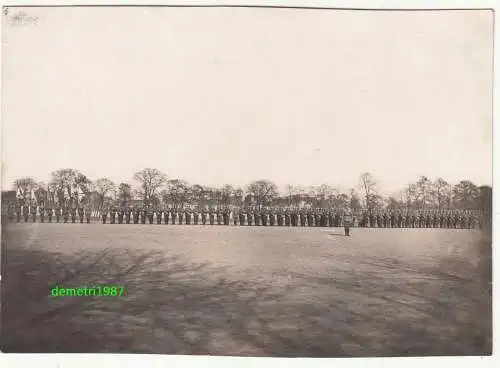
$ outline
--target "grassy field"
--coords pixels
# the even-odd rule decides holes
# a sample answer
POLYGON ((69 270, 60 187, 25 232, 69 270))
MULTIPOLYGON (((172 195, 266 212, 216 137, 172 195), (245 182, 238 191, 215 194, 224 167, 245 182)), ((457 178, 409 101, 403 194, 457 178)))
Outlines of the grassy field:
POLYGON ((1 350, 5 352, 49 352, 193 354, 259 356, 318 357, 454 355, 491 355, 491 241, 472 231, 435 229, 353 229, 352 237, 342 237, 340 229, 143 225, 35 224, 9 224, 2 229, 2 278, 1 350), (48 290, 56 283, 70 288, 101 283, 123 284, 127 290, 125 297, 95 297, 51 298, 48 290))

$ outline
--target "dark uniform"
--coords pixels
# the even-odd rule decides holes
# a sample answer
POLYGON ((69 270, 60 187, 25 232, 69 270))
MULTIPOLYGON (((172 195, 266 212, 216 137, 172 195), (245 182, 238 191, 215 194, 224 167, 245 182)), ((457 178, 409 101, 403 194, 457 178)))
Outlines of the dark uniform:
POLYGON ((67 208, 65 207, 63 210, 63 222, 66 223, 68 222, 69 218, 69 212, 67 208))
POLYGON ((207 215, 207 211, 204 209, 202 212, 202 224, 205 225, 206 225, 207 215))
POLYGON ((305 227, 307 222, 307 216, 305 212, 301 211, 300 214, 300 221, 301 227, 305 227))
POLYGON ((87 224, 90 224, 91 220, 91 211, 88 207, 85 211, 86 219, 87 224))
POLYGON ((172 216, 171 223, 173 225, 175 225, 177 220, 177 212, 176 210, 172 210, 171 213, 171 218, 172 216))
POLYGON ((215 215, 216 215, 214 210, 212 209, 210 209, 209 212, 209 221, 210 225, 214 225, 215 221, 215 215))
POLYGON ((78 213, 80 221, 80 223, 83 223, 84 219, 84 211, 83 207, 79 207, 78 209, 78 213))
POLYGON ((131 212, 132 212, 131 208, 126 208, 125 211, 125 218, 126 224, 130 224, 131 220, 131 212))
POLYGON ((107 216, 107 211, 105 211, 101 214, 102 218, 102 223, 105 224, 106 224, 107 216))
POLYGON ((53 210, 51 206, 48 206, 47 209, 46 208, 49 223, 51 223, 52 222, 53 210))
POLYGON ((276 215, 273 209, 269 214, 269 225, 272 226, 276 226, 276 215))
POLYGON ((290 226, 291 224, 290 222, 291 218, 290 213, 289 211, 285 211, 285 226, 290 226))
POLYGON ((223 211, 222 215, 223 219, 223 223, 225 226, 229 226, 230 215, 228 210, 227 209, 223 211))
POLYGON ((245 219, 246 213, 244 211, 240 211, 238 217, 239 215, 239 224, 240 226, 244 226, 245 224, 245 219))
POLYGON ((28 206, 24 206, 23 209, 24 222, 28 222, 29 218, 29 208, 28 206))
POLYGON ((153 224, 154 220, 154 214, 152 210, 150 209, 147 210, 148 216, 149 224, 153 224))
POLYGON ((32 221, 35 223, 36 222, 37 212, 37 207, 36 205, 32 205, 31 208, 32 221))
POLYGON ((260 215, 259 211, 255 211, 253 214, 253 222, 254 226, 260 226, 260 215))
POLYGON ((140 217, 140 213, 138 209, 136 208, 134 208, 133 211, 133 222, 134 224, 138 224, 139 222, 140 217))
POLYGON ((267 214, 268 213, 264 212, 262 213, 261 214, 261 222, 262 226, 267 226, 267 214))
POLYGON ((110 217, 111 215, 110 222, 111 224, 115 224, 116 222, 116 216, 117 212, 115 208, 112 208, 110 212, 110 217))
POLYGON ((194 224, 197 225, 199 224, 199 214, 198 210, 195 210, 194 213, 194 224))

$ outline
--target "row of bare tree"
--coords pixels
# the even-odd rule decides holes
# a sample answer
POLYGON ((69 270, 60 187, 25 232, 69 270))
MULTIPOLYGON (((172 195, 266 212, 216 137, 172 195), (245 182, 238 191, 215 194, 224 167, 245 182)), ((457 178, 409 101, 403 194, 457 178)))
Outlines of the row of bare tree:
POLYGON ((30 177, 19 178, 14 184, 18 202, 26 204, 33 203, 64 207, 87 206, 98 211, 109 206, 122 206, 139 205, 149 207, 167 206, 175 208, 183 208, 188 205, 203 207, 254 207, 273 206, 278 207, 343 208, 376 210, 387 209, 394 210, 463 209, 483 209, 491 204, 491 188, 486 186, 478 187, 470 181, 462 181, 455 185, 451 185, 441 178, 433 181, 422 175, 415 183, 411 183, 398 195, 385 198, 380 195, 377 182, 370 173, 362 173, 357 188, 351 188, 347 193, 343 193, 334 187, 326 184, 310 187, 288 185, 285 193, 280 193, 276 184, 268 180, 259 180, 251 182, 245 189, 226 185, 219 187, 209 187, 197 184, 192 185, 182 179, 169 179, 167 175, 156 169, 146 168, 134 174, 135 186, 124 182, 117 184, 105 177, 93 181, 76 169, 63 169, 53 172, 49 184, 41 183, 30 177))

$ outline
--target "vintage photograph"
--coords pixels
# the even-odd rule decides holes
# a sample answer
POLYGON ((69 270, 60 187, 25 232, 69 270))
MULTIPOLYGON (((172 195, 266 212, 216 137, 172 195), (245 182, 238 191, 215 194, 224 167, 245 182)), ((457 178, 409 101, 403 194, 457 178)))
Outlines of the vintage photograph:
POLYGON ((1 213, 1 273, 0 350, 4 353, 110 353, 279 357, 329 357, 487 356, 492 354, 492 222, 493 10, 445 10, 405 11, 267 7, 69 6, 65 7, 6 7, 2 8, 1 213))

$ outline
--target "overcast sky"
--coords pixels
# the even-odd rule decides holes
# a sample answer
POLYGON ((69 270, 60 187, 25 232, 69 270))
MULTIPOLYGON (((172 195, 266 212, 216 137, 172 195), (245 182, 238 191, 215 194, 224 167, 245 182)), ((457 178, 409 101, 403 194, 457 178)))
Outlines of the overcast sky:
POLYGON ((3 186, 10 186, 15 178, 28 175, 47 182, 53 169, 77 168, 93 179, 107 177, 116 182, 130 181, 135 171, 149 166, 193 183, 213 185, 226 184, 243 185, 254 179, 267 178, 281 186, 288 183, 308 185, 328 183, 344 188, 356 186, 360 173, 370 171, 379 181, 383 192, 394 192, 424 174, 434 179, 440 176, 454 183, 462 179, 492 185, 492 93, 493 17, 490 11, 395 12, 228 8, 135 8, 24 8, 24 24, 15 24, 13 10, 3 23, 3 77, 2 122, 3 186))

